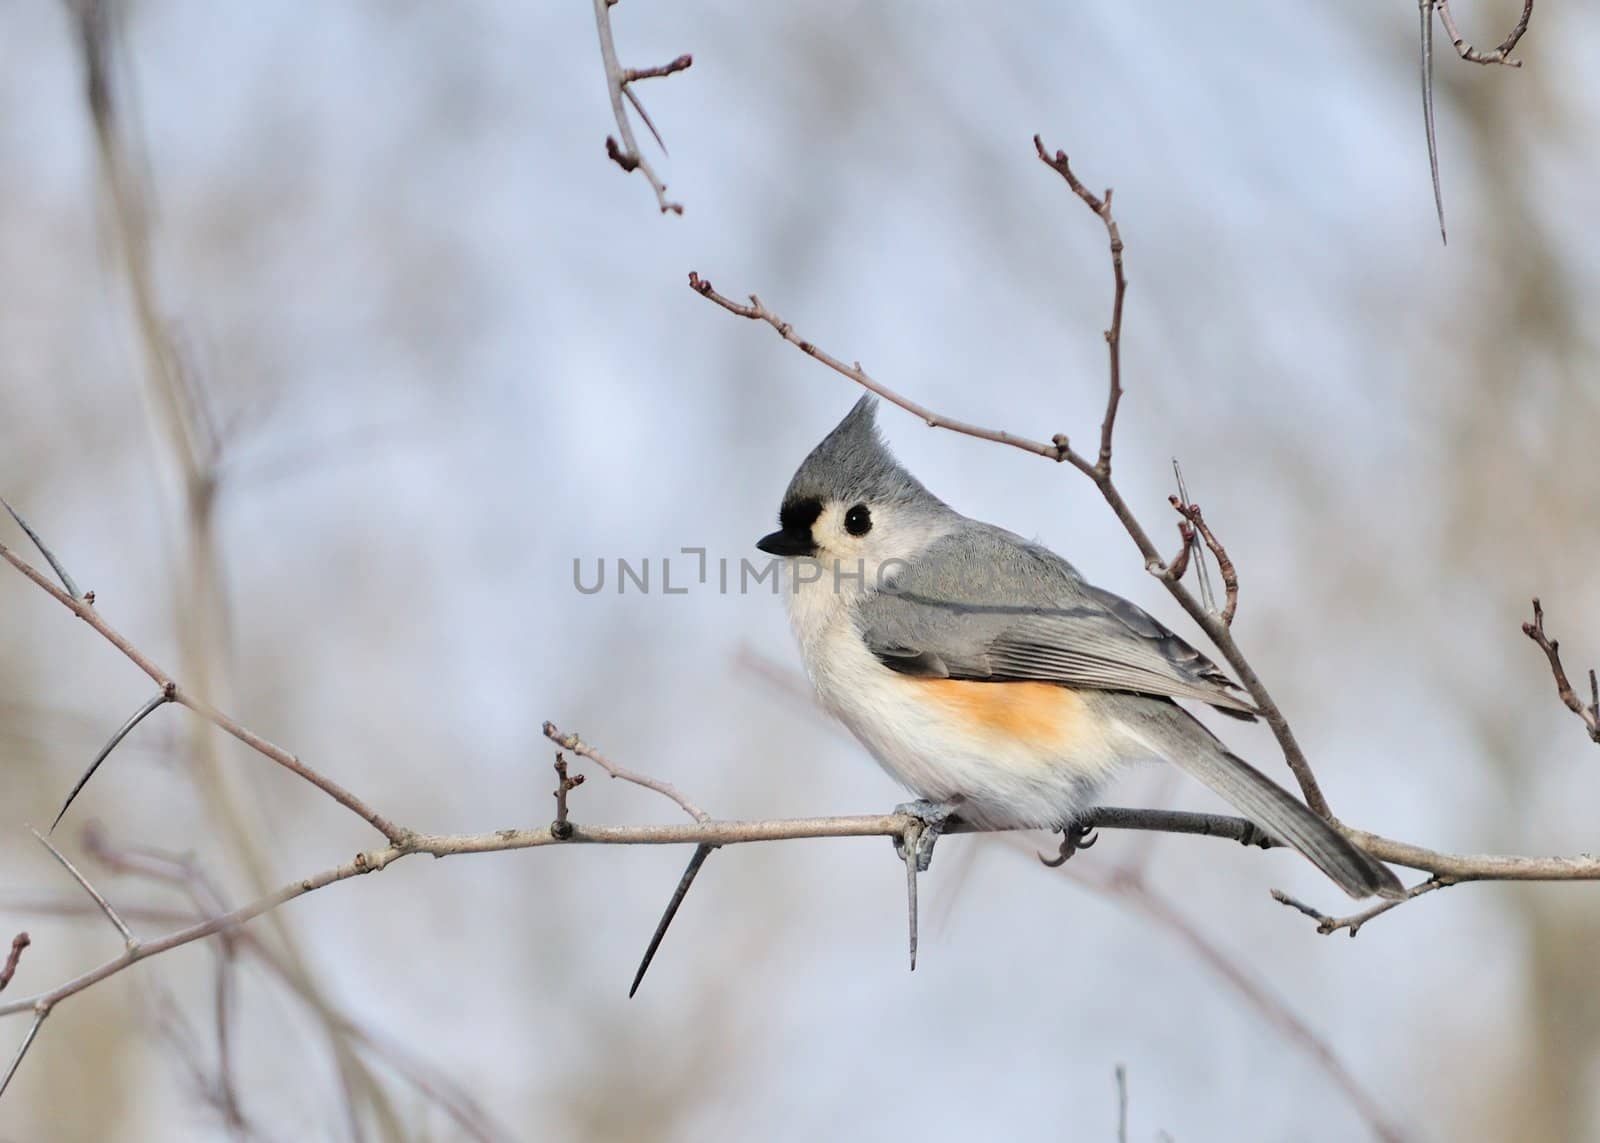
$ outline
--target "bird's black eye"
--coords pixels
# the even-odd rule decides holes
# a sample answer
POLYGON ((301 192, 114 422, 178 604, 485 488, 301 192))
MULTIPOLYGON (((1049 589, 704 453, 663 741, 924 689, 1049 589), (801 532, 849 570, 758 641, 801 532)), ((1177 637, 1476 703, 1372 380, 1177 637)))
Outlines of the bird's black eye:
POLYGON ((871 530, 872 523, 870 511, 865 504, 857 504, 849 509, 845 517, 845 529, 853 536, 862 536, 871 530))

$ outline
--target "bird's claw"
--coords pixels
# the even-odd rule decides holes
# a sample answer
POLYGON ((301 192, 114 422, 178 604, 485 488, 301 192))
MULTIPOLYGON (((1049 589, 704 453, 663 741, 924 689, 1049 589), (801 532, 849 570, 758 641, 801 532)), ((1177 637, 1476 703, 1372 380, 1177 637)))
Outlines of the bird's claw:
MULTIPOLYGON (((952 804, 919 800, 915 802, 898 805, 893 812, 914 818, 921 823, 921 828, 915 831, 914 853, 917 872, 924 872, 929 868, 935 844, 951 821, 956 807, 952 804)), ((903 861, 907 861, 905 835, 896 834, 892 839, 897 856, 903 861)))
POLYGON ((1098 842, 1099 836, 1091 826, 1075 823, 1070 823, 1062 828, 1063 838, 1056 858, 1050 859, 1040 854, 1039 858, 1044 865, 1052 868, 1059 867, 1079 851, 1091 848, 1098 842))

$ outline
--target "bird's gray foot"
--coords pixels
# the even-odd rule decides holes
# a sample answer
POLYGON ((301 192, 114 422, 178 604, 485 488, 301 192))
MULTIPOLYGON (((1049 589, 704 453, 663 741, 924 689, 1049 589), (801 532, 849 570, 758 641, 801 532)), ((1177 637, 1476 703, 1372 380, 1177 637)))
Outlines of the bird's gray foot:
MULTIPOLYGON (((935 843, 954 820, 958 804, 954 802, 939 803, 925 800, 897 805, 894 812, 918 819, 921 823, 921 828, 916 837, 914 848, 917 872, 923 872, 929 868, 935 843)), ((897 834, 893 839, 896 853, 902 861, 906 860, 905 838, 897 834)))
POLYGON ((1048 859, 1040 855, 1041 862, 1048 867, 1059 867, 1079 851, 1091 848, 1098 842, 1098 836, 1091 826, 1078 823, 1069 823, 1062 828, 1063 839, 1056 858, 1048 859))

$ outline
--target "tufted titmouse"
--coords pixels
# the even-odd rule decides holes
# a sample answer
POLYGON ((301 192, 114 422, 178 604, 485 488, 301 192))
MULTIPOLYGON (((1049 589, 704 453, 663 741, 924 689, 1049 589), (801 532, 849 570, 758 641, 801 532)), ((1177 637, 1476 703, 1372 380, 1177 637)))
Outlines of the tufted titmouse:
POLYGON ((1135 605, 1084 580, 1072 565, 1041 546, 952 510, 898 464, 877 434, 874 397, 866 396, 804 460, 783 495, 779 529, 759 540, 758 549, 787 558, 784 595, 808 673, 826 708, 844 722, 888 772, 923 800, 905 808, 927 821, 917 859, 924 868, 941 828, 955 816, 981 826, 1069 828, 1107 779, 1132 762, 1166 759, 1198 779, 1272 835, 1300 852, 1354 897, 1403 892, 1397 878, 1278 785, 1236 756, 1174 699, 1198 700, 1234 717, 1254 719, 1254 709, 1217 665, 1135 605))

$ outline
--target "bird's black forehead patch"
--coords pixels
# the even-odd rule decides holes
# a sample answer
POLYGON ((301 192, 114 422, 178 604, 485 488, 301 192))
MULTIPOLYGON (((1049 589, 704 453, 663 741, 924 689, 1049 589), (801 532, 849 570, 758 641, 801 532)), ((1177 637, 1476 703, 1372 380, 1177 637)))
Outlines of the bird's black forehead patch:
POLYGON ((822 501, 814 496, 786 501, 780 508, 780 528, 786 532, 801 532, 808 531, 822 513, 822 501))

